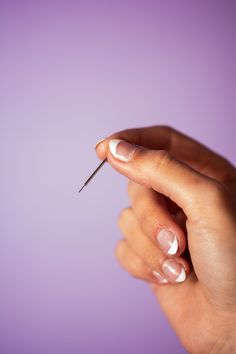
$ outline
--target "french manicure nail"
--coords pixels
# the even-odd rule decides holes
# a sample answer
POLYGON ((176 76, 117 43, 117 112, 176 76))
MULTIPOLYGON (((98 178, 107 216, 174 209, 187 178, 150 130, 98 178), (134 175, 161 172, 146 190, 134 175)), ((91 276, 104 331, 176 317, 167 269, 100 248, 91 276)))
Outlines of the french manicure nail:
POLYGON ((154 270, 155 271, 152 271, 153 276, 157 279, 158 279, 159 283, 161 284, 168 283, 168 280, 165 278, 158 272, 154 270))
POLYGON ((107 138, 104 138, 100 140, 95 144, 94 148, 96 151, 96 149, 100 143, 101 143, 107 138))
POLYGON ((186 278, 186 272, 183 266, 179 263, 178 263, 174 260, 170 259, 166 259, 162 264, 162 270, 165 275, 171 280, 178 283, 181 282, 183 282, 186 278))
POLYGON ((137 146, 135 145, 130 144, 122 140, 116 139, 112 139, 114 140, 110 140, 109 144, 109 148, 111 153, 115 158, 124 162, 128 162, 132 160, 134 153, 137 149, 137 146))
POLYGON ((157 240, 159 244, 161 249, 166 253, 170 255, 173 255, 177 253, 178 247, 178 240, 175 234, 170 231, 166 229, 161 229, 158 234, 157 236, 157 240))

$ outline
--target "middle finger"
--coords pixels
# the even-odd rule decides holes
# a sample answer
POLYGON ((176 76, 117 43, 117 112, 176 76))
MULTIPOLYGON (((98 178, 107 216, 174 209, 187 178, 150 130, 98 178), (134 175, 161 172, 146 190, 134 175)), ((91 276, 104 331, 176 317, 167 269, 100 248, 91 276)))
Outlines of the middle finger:
POLYGON ((186 245, 186 237, 182 229, 174 219, 169 210, 164 196, 150 189, 130 181, 128 185, 128 192, 131 202, 133 211, 143 231, 163 253, 172 256, 180 255, 184 252, 186 245))

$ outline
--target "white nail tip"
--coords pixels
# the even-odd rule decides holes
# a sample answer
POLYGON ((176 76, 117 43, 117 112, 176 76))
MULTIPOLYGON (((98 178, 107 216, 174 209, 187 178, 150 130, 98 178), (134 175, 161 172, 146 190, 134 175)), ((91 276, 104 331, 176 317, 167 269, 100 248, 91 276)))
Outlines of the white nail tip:
POLYGON ((165 284, 169 282, 164 278, 161 280, 160 281, 161 284, 165 284))
POLYGON ((122 140, 116 139, 111 140, 109 142, 109 146, 110 152, 111 152, 113 156, 117 158, 117 155, 116 150, 117 146, 120 142, 122 140))
POLYGON ((104 138, 100 140, 95 144, 94 148, 96 149, 99 144, 103 142, 106 138, 104 138))
POLYGON ((109 145, 110 152, 111 152, 114 157, 122 161, 127 162, 128 162, 128 159, 123 156, 122 156, 118 154, 117 155, 116 149, 117 151, 117 145, 123 140, 117 139, 112 139, 114 140, 110 140, 109 145))
POLYGON ((181 272, 179 275, 175 280, 175 282, 181 282, 185 281, 186 277, 186 272, 183 266, 181 272))
POLYGON ((168 254, 171 255, 173 255, 177 253, 178 247, 178 241, 176 237, 176 235, 174 239, 174 240, 169 250, 168 249, 168 254))
POLYGON ((156 271, 152 271, 152 273, 156 279, 157 278, 159 281, 159 283, 165 284, 163 283, 168 283, 167 279, 164 278, 161 274, 156 271))

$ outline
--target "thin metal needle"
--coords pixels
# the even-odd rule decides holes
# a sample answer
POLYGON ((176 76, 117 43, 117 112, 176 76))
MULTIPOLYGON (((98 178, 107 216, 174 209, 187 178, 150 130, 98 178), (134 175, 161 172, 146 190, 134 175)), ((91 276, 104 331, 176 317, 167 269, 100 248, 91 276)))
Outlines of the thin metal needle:
POLYGON ((79 191, 79 193, 81 192, 86 185, 90 182, 100 169, 105 163, 107 160, 107 159, 103 160, 102 162, 97 168, 86 181, 82 187, 79 191))

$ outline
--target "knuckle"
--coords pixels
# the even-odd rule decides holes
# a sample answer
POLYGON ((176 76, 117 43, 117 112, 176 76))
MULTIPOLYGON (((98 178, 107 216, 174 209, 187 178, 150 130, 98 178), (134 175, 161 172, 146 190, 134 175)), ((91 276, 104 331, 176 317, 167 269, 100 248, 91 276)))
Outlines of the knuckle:
POLYGON ((126 242, 125 240, 122 240, 118 241, 115 247, 115 254, 116 258, 120 260, 121 259, 122 259, 125 253, 126 246, 126 242))
POLYGON ((119 263, 129 274, 135 278, 142 278, 144 273, 144 268, 142 264, 141 259, 138 258, 131 253, 130 252, 129 246, 127 244, 125 240, 120 240, 117 244, 115 250, 115 254, 116 258, 119 263))
POLYGON ((131 275, 135 278, 142 279, 144 279, 148 277, 148 272, 146 268, 146 266, 142 261, 141 259, 136 259, 129 263, 129 268, 128 270, 131 275))
POLYGON ((142 194, 144 190, 144 187, 141 185, 131 180, 128 183, 128 195, 132 201, 132 205, 133 204, 137 202, 141 199, 142 194))
POLYGON ((172 156, 168 151, 164 150, 159 150, 157 151, 156 151, 155 168, 156 168, 160 169, 165 168, 173 161, 173 157, 172 156))
POLYGON ((129 180, 127 185, 128 193, 130 196, 132 194, 134 187, 135 183, 131 180, 129 180))
POLYGON ((168 161, 172 158, 171 157, 170 153, 166 150, 158 150, 157 153, 158 159, 161 161, 159 162, 165 161, 163 162, 168 161))
POLYGON ((163 134, 168 135, 169 135, 173 132, 173 128, 171 126, 165 125, 160 125, 159 127, 161 131, 162 129, 163 134))
POLYGON ((142 209, 140 209, 137 213, 137 220, 140 227, 143 232, 148 236, 153 239, 155 239, 155 234, 156 236, 157 228, 159 223, 158 219, 160 218, 156 215, 155 211, 152 206, 147 205, 149 204, 144 204, 142 209))
POLYGON ((142 230, 146 230, 147 226, 150 225, 151 220, 150 213, 148 209, 146 209, 146 210, 139 213, 138 218, 139 224, 142 229, 142 230))
POLYGON ((226 189, 225 188, 223 184, 217 181, 209 181, 207 185, 207 190, 205 194, 206 197, 209 203, 212 203, 212 205, 217 205, 222 204, 222 203, 227 197, 226 189))
POLYGON ((130 274, 133 278, 138 279, 146 280, 148 277, 146 274, 146 273, 134 271, 130 271, 130 274))
POLYGON ((118 218, 118 223, 119 227, 122 227, 127 221, 128 219, 129 221, 129 218, 132 212, 131 209, 131 207, 127 207, 129 208, 124 208, 120 213, 119 217, 118 218))

